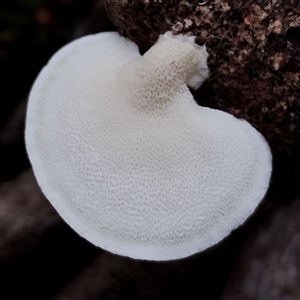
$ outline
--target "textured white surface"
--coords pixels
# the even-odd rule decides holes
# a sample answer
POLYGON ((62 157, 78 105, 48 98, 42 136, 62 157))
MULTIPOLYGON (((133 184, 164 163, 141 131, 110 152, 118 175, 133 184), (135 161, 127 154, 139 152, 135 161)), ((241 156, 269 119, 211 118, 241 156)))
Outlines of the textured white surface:
POLYGON ((205 48, 194 45, 194 39, 181 36, 173 37, 168 32, 142 58, 134 44, 113 33, 102 33, 96 35, 84 37, 68 45, 55 54, 36 80, 30 95, 26 127, 26 144, 36 177, 44 193, 63 218, 81 235, 96 245, 115 253, 141 259, 164 260, 181 258, 205 249, 221 240, 251 214, 266 192, 271 171, 271 156, 269 148, 263 137, 245 121, 237 119, 227 113, 197 106, 185 83, 197 88, 208 75, 206 64, 207 54, 205 48))

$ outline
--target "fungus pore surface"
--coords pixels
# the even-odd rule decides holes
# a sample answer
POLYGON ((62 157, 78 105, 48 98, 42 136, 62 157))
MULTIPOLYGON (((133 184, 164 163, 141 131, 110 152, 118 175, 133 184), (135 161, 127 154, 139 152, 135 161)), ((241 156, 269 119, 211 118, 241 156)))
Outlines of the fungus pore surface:
POLYGON ((194 44, 194 37, 165 33, 144 56, 140 55, 136 45, 114 33, 102 33, 84 37, 69 44, 56 53, 39 75, 30 94, 26 124, 26 145, 36 178, 43 192, 62 217, 82 236, 96 245, 115 253, 135 258, 153 260, 167 260, 181 258, 203 250, 221 240, 249 216, 263 197, 267 189, 271 170, 271 154, 266 141, 250 124, 227 113, 199 106, 195 102, 187 86, 197 89, 208 76, 206 48, 194 44))

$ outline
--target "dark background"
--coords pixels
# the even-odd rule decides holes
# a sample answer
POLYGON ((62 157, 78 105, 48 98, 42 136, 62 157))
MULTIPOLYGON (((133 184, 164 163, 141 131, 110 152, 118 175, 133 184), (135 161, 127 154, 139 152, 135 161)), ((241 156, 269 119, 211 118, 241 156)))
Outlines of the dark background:
POLYGON ((65 0, 39 0, 0 0, 0 57, 1 87, 0 112, 1 148, 0 163, 1 169, 0 180, 8 180, 29 166, 24 149, 22 134, 23 130, 20 110, 25 109, 28 92, 37 74, 54 52, 69 41, 82 35, 109 29, 109 23, 105 15, 101 16, 102 6, 94 0, 81 1, 65 0), (101 19, 94 20, 95 15, 101 19), (18 114, 20 118, 16 120, 18 114))
POLYGON ((298 197, 298 179, 293 177, 281 178, 275 174, 272 181, 270 192, 257 211, 246 223, 219 244, 204 252, 185 259, 169 262, 147 262, 116 256, 93 246, 81 238, 64 223, 41 193, 33 176, 25 150, 23 134, 28 92, 37 74, 54 52, 62 46, 73 39, 86 34, 114 29, 107 18, 101 1, 91 0, 82 1, 78 0, 0 0, 0 183, 0 300, 25 299, 35 300, 118 299, 225 299, 295 300, 300 298, 300 197, 298 197))

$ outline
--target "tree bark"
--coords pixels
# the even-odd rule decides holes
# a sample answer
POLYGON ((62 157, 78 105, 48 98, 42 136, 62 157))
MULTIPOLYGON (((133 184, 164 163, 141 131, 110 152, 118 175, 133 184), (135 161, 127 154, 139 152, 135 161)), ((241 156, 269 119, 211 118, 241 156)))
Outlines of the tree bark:
POLYGON ((199 104, 226 111, 240 118, 244 118, 259 130, 269 142, 274 153, 300 154, 300 15, 300 2, 291 0, 243 0, 209 0, 205 1, 183 0, 162 1, 158 0, 106 0, 106 8, 112 21, 116 26, 120 34, 125 36, 137 43, 143 52, 153 45, 161 33, 170 30, 175 34, 183 33, 189 35, 195 35, 197 44, 206 44, 209 55, 208 63, 210 72, 210 77, 201 89, 195 92, 195 99, 199 104))

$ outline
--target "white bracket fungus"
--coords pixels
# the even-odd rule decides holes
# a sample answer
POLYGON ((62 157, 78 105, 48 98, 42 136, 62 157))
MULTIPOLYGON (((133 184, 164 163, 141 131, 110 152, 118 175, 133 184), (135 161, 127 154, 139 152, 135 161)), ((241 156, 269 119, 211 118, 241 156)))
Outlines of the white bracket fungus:
POLYGON ((64 219, 82 236, 96 245, 115 253, 135 258, 151 260, 166 260, 182 258, 203 250, 224 238, 250 215, 263 197, 268 187, 271 170, 271 156, 269 148, 263 136, 244 120, 240 120, 227 113, 199 106, 195 102, 187 86, 198 88, 208 75, 206 49, 195 44, 193 37, 165 33, 145 55, 141 56, 136 45, 114 33, 102 33, 81 38, 69 44, 56 53, 39 75, 30 94, 26 126, 26 144, 35 175, 43 192, 64 219))

